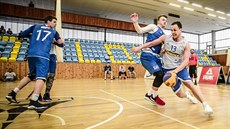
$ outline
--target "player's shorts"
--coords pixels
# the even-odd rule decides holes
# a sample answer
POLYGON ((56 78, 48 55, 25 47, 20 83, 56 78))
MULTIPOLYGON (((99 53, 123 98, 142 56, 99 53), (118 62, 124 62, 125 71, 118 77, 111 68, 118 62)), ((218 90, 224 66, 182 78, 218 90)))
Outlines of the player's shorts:
POLYGON ((149 73, 152 74, 161 70, 162 70, 162 66, 160 58, 155 56, 156 55, 150 54, 152 53, 142 52, 140 57, 140 61, 141 61, 143 67, 147 70, 148 70, 149 73))
POLYGON ((41 79, 46 80, 48 74, 49 68, 49 60, 45 59, 46 58, 32 57, 28 57, 29 73, 29 75, 36 75, 35 78, 37 79, 41 79))
POLYGON ((49 69, 49 73, 51 73, 55 74, 56 72, 56 55, 54 54, 50 54, 50 58, 49 69))
MULTIPOLYGON (((191 81, 190 75, 189 74, 187 68, 184 68, 184 69, 177 73, 178 79, 178 80, 177 84, 173 87, 172 88, 175 93, 177 93, 180 89, 182 86, 182 82, 181 81, 185 82, 186 81, 191 81)), ((164 73, 168 72, 169 71, 173 70, 176 68, 172 69, 164 69, 164 73)))

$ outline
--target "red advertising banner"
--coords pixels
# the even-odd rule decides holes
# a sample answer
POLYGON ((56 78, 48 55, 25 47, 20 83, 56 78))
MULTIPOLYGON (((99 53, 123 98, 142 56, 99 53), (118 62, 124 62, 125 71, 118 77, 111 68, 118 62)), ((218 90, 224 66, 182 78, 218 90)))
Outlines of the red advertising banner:
POLYGON ((218 79, 221 67, 210 67, 206 66, 208 67, 203 67, 200 75, 199 83, 212 84, 217 84, 218 79))
POLYGON ((227 80, 226 84, 229 85, 230 85, 230 70, 229 68, 227 80))

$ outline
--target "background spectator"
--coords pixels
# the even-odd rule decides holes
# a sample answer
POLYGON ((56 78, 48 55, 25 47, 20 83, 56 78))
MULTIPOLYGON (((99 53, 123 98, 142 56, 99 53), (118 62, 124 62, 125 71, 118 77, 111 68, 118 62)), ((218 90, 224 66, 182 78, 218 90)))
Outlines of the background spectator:
POLYGON ((104 67, 104 80, 106 80, 107 76, 107 74, 110 74, 111 78, 112 81, 113 79, 113 73, 111 69, 111 67, 109 63, 107 63, 104 67))
POLYGON ((31 1, 30 0, 29 7, 34 7, 34 3, 31 1))
POLYGON ((129 78, 136 78, 136 73, 135 73, 133 65, 132 64, 128 67, 129 73, 129 78))
POLYGON ((123 79, 122 78, 126 79, 127 77, 126 70, 125 69, 125 65, 124 67, 122 63, 121 66, 119 68, 119 79, 123 79))
POLYGON ((4 80, 7 81, 15 81, 16 79, 16 75, 10 67, 8 70, 4 75, 4 80))
POLYGON ((2 35, 6 34, 6 30, 5 30, 4 26, 1 26, 0 31, 0 35, 2 35))
POLYGON ((7 34, 12 35, 13 33, 10 28, 8 28, 7 33, 7 34))
POLYGON ((197 85, 197 74, 198 60, 198 56, 194 53, 194 49, 191 49, 190 52, 191 54, 189 60, 189 73, 191 78, 195 85, 197 85))

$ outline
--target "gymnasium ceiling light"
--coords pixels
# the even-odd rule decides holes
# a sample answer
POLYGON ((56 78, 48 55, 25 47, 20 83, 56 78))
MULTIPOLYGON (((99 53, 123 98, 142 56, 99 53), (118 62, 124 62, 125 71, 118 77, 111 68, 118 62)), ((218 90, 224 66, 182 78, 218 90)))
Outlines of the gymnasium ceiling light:
POLYGON ((190 11, 194 11, 194 9, 186 7, 183 8, 190 11))
POLYGON ((181 6, 173 3, 169 3, 169 5, 180 8, 181 6))
POLYGON ((197 7, 202 8, 202 6, 198 4, 192 3, 192 5, 197 7))
POLYGON ((214 9, 207 7, 205 7, 205 9, 210 11, 214 11, 214 9))
POLYGON ((176 1, 182 2, 188 4, 189 4, 189 2, 184 0, 178 0, 176 1))

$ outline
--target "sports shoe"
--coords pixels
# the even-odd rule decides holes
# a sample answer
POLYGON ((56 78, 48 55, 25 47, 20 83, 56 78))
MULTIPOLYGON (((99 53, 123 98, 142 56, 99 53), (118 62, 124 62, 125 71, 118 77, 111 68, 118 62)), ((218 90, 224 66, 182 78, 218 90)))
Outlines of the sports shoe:
POLYGON ((17 103, 18 101, 16 99, 16 93, 12 90, 6 97, 7 100, 11 103, 17 103))
POLYGON ((204 109, 204 113, 207 115, 209 115, 213 114, 213 110, 212 109, 208 104, 209 103, 205 102, 203 104, 204 109))
POLYGON ((39 94, 38 101, 43 101, 41 94, 39 94))
POLYGON ((197 85, 197 81, 195 79, 194 85, 197 85))
POLYGON ((47 102, 51 102, 53 100, 50 98, 50 94, 49 93, 45 93, 43 96, 43 100, 47 102))
POLYGON ((157 95, 154 99, 152 95, 148 95, 146 92, 145 97, 145 99, 153 103, 154 104, 156 104, 160 106, 164 106, 165 104, 165 102, 164 101, 160 99, 158 95, 157 95))
POLYGON ((28 108, 28 109, 32 109, 30 110, 35 109, 43 109, 48 108, 48 107, 42 104, 37 101, 30 100, 30 102, 28 108))
POLYGON ((196 104, 198 101, 192 96, 191 95, 188 91, 185 92, 187 99, 189 99, 192 103, 196 104))

